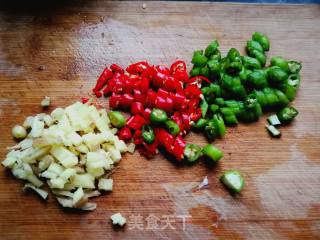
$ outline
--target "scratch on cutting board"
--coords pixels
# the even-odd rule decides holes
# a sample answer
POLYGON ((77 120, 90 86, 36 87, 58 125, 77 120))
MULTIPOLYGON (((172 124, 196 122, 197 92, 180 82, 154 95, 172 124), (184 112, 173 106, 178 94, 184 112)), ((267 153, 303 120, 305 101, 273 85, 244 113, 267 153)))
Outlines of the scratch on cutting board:
POLYGON ((320 175, 319 177, 320 169, 320 165, 311 161, 301 152, 300 152, 296 146, 292 146, 291 149, 292 159, 271 169, 266 173, 256 178, 255 183, 259 192, 261 202, 265 207, 270 215, 276 217, 289 219, 292 218, 302 218, 307 217, 309 207, 313 204, 320 203, 320 175))

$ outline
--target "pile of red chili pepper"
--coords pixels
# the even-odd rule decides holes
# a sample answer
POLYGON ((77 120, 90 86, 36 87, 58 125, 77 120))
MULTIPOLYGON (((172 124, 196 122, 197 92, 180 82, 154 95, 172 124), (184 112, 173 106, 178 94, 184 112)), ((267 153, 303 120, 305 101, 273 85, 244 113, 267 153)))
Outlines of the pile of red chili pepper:
MULTIPOLYGON (((149 158, 153 157, 158 152, 158 148, 164 148, 167 152, 175 157, 179 161, 185 157, 190 162, 197 160, 203 153, 202 149, 198 146, 194 144, 187 144, 183 137, 190 129, 192 122, 198 121, 201 117, 202 112, 199 106, 201 99, 202 93, 200 89, 201 85, 201 81, 210 81, 204 77, 199 77, 189 78, 185 62, 178 60, 172 64, 170 68, 163 65, 159 65, 155 66, 143 61, 129 65, 125 70, 116 64, 106 67, 98 79, 93 91, 97 97, 109 97, 109 104, 111 109, 118 109, 131 112, 131 116, 125 120, 122 114, 117 111, 113 111, 109 112, 109 117, 113 125, 119 128, 118 134, 119 138, 125 141, 133 141, 137 146, 141 154, 149 158)), ((219 150, 215 148, 209 151, 214 151, 219 150)))

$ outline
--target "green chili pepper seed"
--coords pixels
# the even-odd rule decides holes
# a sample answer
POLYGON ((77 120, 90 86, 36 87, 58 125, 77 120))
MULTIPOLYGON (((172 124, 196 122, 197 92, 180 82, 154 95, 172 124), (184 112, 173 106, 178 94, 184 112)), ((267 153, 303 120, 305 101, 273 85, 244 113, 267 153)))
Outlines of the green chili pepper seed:
POLYGON ((166 112, 160 109, 155 108, 151 111, 150 118, 151 122, 154 124, 160 124, 165 122, 168 118, 166 112))
POLYGON ((166 128, 171 135, 176 136, 178 133, 179 135, 180 129, 178 125, 175 121, 171 120, 167 120, 165 123, 166 128))
POLYGON ((235 170, 228 170, 224 172, 220 179, 221 182, 231 191, 235 193, 238 193, 243 189, 244 185, 244 179, 242 175, 239 171, 235 170))
POLYGON ((294 61, 288 61, 288 64, 289 72, 293 74, 299 73, 302 67, 302 64, 300 62, 294 61))
POLYGON ((118 111, 110 111, 109 113, 108 111, 108 116, 112 125, 117 128, 121 128, 125 126, 126 122, 126 120, 122 113, 118 111))

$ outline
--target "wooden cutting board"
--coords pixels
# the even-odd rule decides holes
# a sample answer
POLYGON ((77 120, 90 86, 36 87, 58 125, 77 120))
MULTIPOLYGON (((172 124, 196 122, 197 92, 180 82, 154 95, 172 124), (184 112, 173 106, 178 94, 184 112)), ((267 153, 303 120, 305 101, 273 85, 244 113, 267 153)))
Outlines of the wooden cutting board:
MULTIPOLYGON (((113 176, 115 182, 114 191, 96 199, 98 206, 96 211, 88 213, 63 210, 52 197, 46 203, 32 193, 21 193, 22 184, 1 167, 0 176, 0 239, 203 239, 320 239, 320 84, 319 52, 320 30, 320 5, 269 5, 223 4, 199 2, 147 2, 146 9, 142 9, 142 2, 110 2, 94 1, 67 1, 46 5, 42 2, 29 6, 27 1, 21 4, 0 3, 0 157, 4 158, 7 146, 14 144, 10 132, 13 125, 24 121, 25 117, 39 113, 41 109, 39 103, 44 96, 51 96, 53 104, 48 111, 60 106, 66 106, 88 95, 99 74, 107 64, 116 63, 125 66, 135 61, 146 60, 153 64, 169 64, 178 58, 190 61, 193 50, 203 48, 214 38, 218 39, 224 54, 231 46, 243 50, 246 42, 256 30, 266 33, 271 38, 271 50, 267 56, 278 55, 303 62, 302 85, 294 104, 301 112, 293 124, 281 128, 283 135, 281 139, 271 139, 264 128, 266 122, 265 117, 255 123, 229 128, 226 137, 213 143, 224 151, 225 157, 216 167, 208 168, 202 163, 189 167, 177 166, 160 155, 151 160, 146 160, 137 153, 125 156, 113 176), (218 181, 219 176, 225 169, 239 169, 244 173, 246 182, 245 190, 237 196, 231 196, 218 181), (110 215, 120 211, 129 221, 124 229, 113 229, 109 220, 110 215), (209 180, 209 187, 199 191, 193 191, 206 175, 209 180)), ((194 142, 203 145, 207 142, 202 135, 190 134, 187 138, 188 142, 194 142)), ((102 104, 106 106, 107 101, 103 99, 102 104)))

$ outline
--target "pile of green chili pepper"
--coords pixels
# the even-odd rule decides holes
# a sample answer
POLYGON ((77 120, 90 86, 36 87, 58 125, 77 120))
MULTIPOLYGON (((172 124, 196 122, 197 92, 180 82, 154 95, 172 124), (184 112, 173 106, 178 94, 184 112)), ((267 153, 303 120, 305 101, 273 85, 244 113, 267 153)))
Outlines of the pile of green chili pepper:
MULTIPOLYGON (((249 122, 256 121, 262 116, 263 112, 270 111, 278 111, 276 116, 281 124, 285 124, 292 121, 297 116, 298 111, 292 107, 288 107, 289 104, 295 97, 301 81, 299 72, 302 66, 298 61, 288 61, 281 57, 277 56, 271 58, 269 66, 266 66, 267 61, 266 52, 269 51, 270 45, 269 39, 264 33, 255 32, 247 43, 246 48, 247 56, 242 56, 237 49, 231 47, 226 56, 222 56, 217 39, 212 41, 205 50, 198 50, 194 52, 192 60, 193 67, 190 73, 190 77, 199 77, 208 79, 210 83, 203 81, 202 88, 203 97, 200 105, 203 117, 193 124, 193 129, 203 132, 209 140, 213 140, 218 137, 222 137, 226 131, 225 125, 235 125, 239 122, 249 122)), ((270 120, 267 128, 273 137, 280 137, 279 132, 270 120)))

